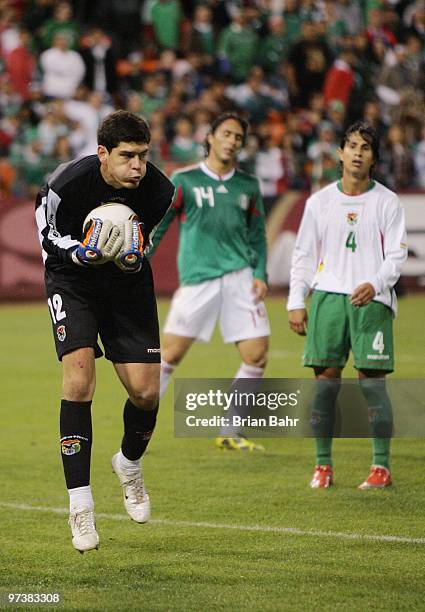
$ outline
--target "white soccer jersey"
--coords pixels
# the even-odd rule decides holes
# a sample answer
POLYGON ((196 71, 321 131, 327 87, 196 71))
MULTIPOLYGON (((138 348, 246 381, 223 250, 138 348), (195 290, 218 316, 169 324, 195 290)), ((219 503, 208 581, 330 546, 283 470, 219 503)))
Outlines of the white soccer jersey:
POLYGON ((374 180, 369 189, 360 195, 352 196, 343 193, 339 182, 332 183, 311 196, 307 201, 292 257, 290 288, 287 310, 305 308, 305 298, 311 289, 350 295, 362 283, 369 282, 374 286, 376 293, 374 300, 389 306, 396 314, 396 300, 393 288, 400 275, 402 265, 407 257, 407 250, 404 211, 397 195, 374 180))

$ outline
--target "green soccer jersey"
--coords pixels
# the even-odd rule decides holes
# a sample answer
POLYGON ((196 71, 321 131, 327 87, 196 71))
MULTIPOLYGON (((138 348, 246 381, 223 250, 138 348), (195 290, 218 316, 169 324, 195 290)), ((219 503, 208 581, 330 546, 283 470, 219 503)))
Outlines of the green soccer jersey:
POLYGON ((236 169, 224 176, 220 177, 214 173, 203 162, 195 166, 191 166, 174 173, 171 179, 176 188, 174 201, 158 228, 153 238, 152 253, 175 217, 178 216, 180 224, 180 233, 178 257, 178 270, 181 285, 196 284, 248 266, 252 267, 255 278, 266 280, 266 261, 267 251, 265 234, 264 211, 258 181, 255 177, 236 169))

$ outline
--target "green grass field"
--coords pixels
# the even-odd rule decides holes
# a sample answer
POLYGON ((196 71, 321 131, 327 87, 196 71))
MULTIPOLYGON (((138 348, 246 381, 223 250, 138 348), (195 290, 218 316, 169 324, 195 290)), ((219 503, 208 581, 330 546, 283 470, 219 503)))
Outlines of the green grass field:
MULTIPOLYGON (((6 607, 6 593, 61 593, 61 609, 110 611, 191 610, 425 610, 424 445, 423 439, 398 439, 393 442, 393 474, 396 486, 386 491, 357 491, 357 485, 366 477, 371 459, 370 440, 335 440, 336 484, 331 490, 312 491, 308 486, 314 461, 312 439, 267 439, 265 454, 225 453, 215 449, 211 439, 174 439, 171 389, 163 401, 157 430, 144 460, 145 476, 152 500, 153 520, 149 525, 137 525, 124 516, 120 488, 110 468, 110 458, 120 444, 124 393, 112 372, 112 366, 104 360, 98 361, 98 388, 94 402, 94 435, 92 479, 101 543, 100 551, 81 555, 72 549, 67 521, 67 501, 58 447, 58 410, 62 372, 54 353, 47 308, 40 306, 0 307, 1 369, 2 376, 0 426, 1 435, 0 542, 0 608, 6 607)), ((424 295, 402 299, 396 326, 397 378, 423 378, 425 373, 424 295)), ((272 298, 268 303, 273 332, 268 377, 308 377, 312 374, 300 366, 302 341, 288 330, 283 302, 272 298)), ((233 346, 223 346, 217 334, 211 344, 195 346, 179 369, 179 377, 232 377, 240 362, 233 346)), ((169 304, 160 302, 162 320, 169 304)), ((355 376, 351 366, 346 376, 355 376)))

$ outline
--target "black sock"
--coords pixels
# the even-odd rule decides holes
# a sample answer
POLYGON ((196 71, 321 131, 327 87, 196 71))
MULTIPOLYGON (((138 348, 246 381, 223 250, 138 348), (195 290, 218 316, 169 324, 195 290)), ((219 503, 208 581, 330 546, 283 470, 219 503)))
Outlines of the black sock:
POLYGON ((128 399, 125 405, 123 414, 124 426, 124 434, 121 447, 123 455, 128 459, 133 461, 138 459, 142 456, 146 449, 155 427, 158 410, 158 406, 152 410, 144 410, 137 407, 128 399))
POLYGON ((90 465, 92 440, 91 401, 81 402, 62 400, 60 416, 61 453, 67 488, 70 489, 89 485, 90 479, 90 465))

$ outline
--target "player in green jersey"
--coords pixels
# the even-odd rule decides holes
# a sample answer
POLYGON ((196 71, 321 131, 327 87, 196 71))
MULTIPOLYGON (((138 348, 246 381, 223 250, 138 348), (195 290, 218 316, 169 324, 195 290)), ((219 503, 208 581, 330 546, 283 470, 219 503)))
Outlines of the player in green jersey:
POLYGON ((311 488, 328 488, 333 482, 332 455, 332 439, 335 417, 335 402, 340 388, 341 374, 351 349, 363 394, 368 404, 370 428, 373 439, 373 464, 368 478, 360 485, 359 489, 382 488, 391 485, 390 464, 390 443, 392 432, 392 409, 385 385, 385 375, 393 371, 393 348, 392 321, 396 311, 396 298, 393 289, 407 255, 403 208, 396 194, 369 177, 378 157, 378 141, 376 133, 367 123, 357 122, 347 129, 338 153, 342 166, 342 179, 313 194, 307 201, 292 260, 290 291, 287 307, 291 329, 302 336, 308 333, 303 364, 314 369, 317 384, 312 413, 312 423, 316 438, 316 466, 311 484, 311 488), (314 288, 309 318, 305 306, 305 296, 314 288))
MULTIPOLYGON (((270 327, 263 300, 266 294, 266 264, 267 250, 262 200, 257 179, 236 168, 237 155, 245 143, 248 127, 247 122, 235 113, 223 113, 214 121, 206 138, 206 157, 204 161, 176 172, 171 179, 177 189, 174 202, 155 233, 153 240, 153 251, 176 216, 180 223, 178 262, 180 286, 174 296, 164 329, 161 369, 161 397, 165 392, 172 373, 195 341, 208 342, 218 320, 224 342, 235 343, 242 361, 234 380, 245 378, 262 379, 266 365, 270 327)), ((231 425, 222 429, 216 443, 219 448, 232 450, 262 450, 262 447, 245 438, 231 425)))

